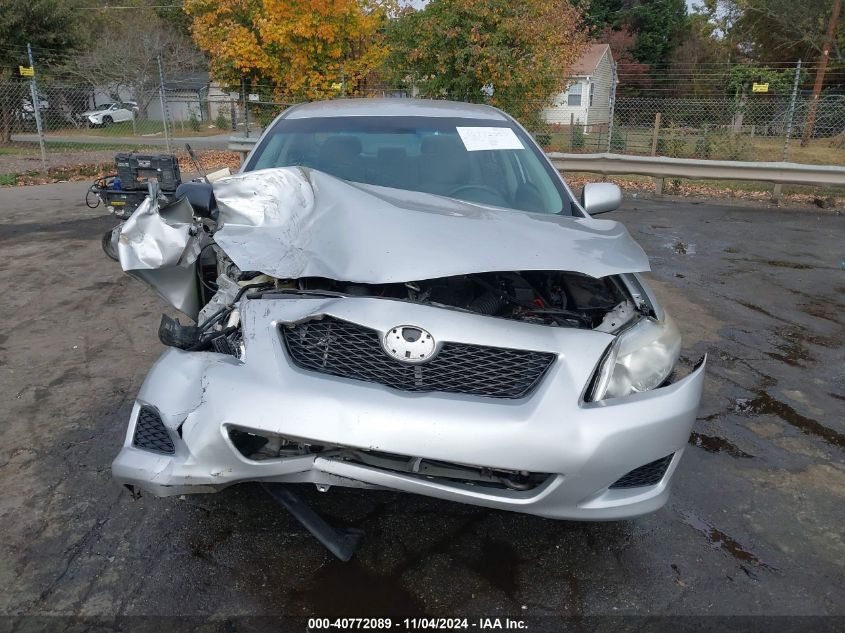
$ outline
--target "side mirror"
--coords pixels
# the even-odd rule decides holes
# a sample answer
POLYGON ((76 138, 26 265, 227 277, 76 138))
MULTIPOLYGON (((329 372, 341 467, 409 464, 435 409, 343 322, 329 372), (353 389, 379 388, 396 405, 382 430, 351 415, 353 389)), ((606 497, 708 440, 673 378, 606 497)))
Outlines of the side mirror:
POLYGON ((595 215, 612 211, 618 209, 622 202, 622 191, 618 185, 610 183, 588 183, 584 187, 581 193, 581 205, 589 215, 595 215))
POLYGON ((177 199, 183 197, 187 199, 196 214, 201 217, 216 219, 217 213, 217 206, 212 187, 210 184, 202 182, 187 182, 179 185, 176 190, 176 195, 177 199))

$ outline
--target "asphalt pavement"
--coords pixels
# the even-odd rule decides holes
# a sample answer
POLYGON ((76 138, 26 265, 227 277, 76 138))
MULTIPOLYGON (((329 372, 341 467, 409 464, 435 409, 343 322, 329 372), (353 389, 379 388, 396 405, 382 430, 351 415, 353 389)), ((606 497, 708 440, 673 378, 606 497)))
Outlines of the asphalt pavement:
POLYGON ((673 496, 664 509, 636 520, 607 523, 560 522, 388 492, 301 489, 301 493, 334 523, 366 530, 364 545, 350 564, 335 560, 255 484, 239 485, 213 495, 159 499, 146 495, 136 498, 110 480, 110 463, 122 443, 133 398, 147 370, 163 350, 155 335, 163 305, 146 286, 125 276, 100 250, 100 236, 115 223, 102 212, 84 207, 84 182, 0 190, 0 267, 5 325, 0 333, 0 573, 0 615, 130 615, 511 616, 572 615, 845 615, 845 261, 845 218, 832 212, 723 206, 717 202, 627 199, 622 210, 602 217, 623 221, 651 258, 653 287, 682 329, 686 363, 708 354, 706 390, 696 425, 675 478, 673 496))

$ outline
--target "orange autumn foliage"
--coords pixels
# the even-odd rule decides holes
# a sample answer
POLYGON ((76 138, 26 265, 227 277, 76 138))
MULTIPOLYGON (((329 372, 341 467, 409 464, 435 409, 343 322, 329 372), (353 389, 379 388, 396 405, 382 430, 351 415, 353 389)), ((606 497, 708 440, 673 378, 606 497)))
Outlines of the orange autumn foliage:
POLYGON ((383 64, 388 52, 381 33, 393 0, 185 0, 184 9, 192 20, 191 31, 198 46, 209 55, 214 76, 225 83, 238 84, 244 75, 254 82, 272 86, 275 98, 286 100, 311 100, 338 96, 342 82, 347 94, 357 94, 368 75, 383 64))

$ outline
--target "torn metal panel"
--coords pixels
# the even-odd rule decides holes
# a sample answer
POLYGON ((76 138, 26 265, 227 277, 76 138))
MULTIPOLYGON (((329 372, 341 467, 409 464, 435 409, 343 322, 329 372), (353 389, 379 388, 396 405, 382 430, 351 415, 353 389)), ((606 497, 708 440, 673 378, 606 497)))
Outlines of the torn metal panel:
POLYGON ((430 194, 351 183, 317 171, 300 168, 278 168, 238 174, 213 183, 221 225, 213 237, 240 269, 259 271, 278 278, 323 277, 332 279, 375 284, 502 270, 566 270, 597 277, 650 270, 646 255, 621 224, 611 221, 528 213, 469 203, 430 194))
POLYGON ((191 208, 187 200, 180 200, 160 209, 157 201, 147 197, 120 229, 117 245, 119 260, 124 271, 148 284, 171 305, 191 318, 196 318, 200 307, 194 263, 200 252, 200 241, 195 235, 191 208))
POLYGON ((188 266, 195 261, 198 251, 195 247, 197 240, 192 239, 192 230, 193 219, 190 204, 185 200, 181 200, 160 209, 157 202, 148 197, 139 206, 122 227, 118 241, 118 253, 123 270, 156 269, 180 265, 188 266))

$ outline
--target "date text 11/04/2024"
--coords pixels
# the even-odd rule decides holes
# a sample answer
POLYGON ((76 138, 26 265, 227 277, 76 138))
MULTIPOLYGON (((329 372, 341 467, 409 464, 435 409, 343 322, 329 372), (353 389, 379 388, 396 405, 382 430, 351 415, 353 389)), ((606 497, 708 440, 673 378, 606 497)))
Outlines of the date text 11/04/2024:
POLYGON ((406 631, 427 630, 477 630, 481 631, 502 630, 520 630, 528 628, 526 622, 520 619, 504 618, 488 618, 482 617, 473 619, 465 618, 406 618, 399 620, 388 618, 309 618, 307 625, 308 631, 325 630, 402 630, 406 631))

